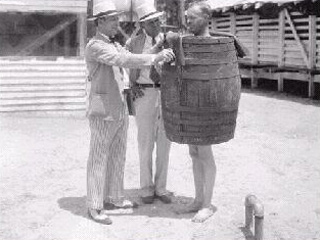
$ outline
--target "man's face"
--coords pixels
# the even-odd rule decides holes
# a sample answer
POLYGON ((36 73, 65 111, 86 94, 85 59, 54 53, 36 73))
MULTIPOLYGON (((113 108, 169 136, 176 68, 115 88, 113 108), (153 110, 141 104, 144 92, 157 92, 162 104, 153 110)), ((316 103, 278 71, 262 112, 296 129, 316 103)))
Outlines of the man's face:
POLYGON ((115 35, 118 31, 119 25, 119 20, 118 16, 105 16, 99 18, 99 24, 98 26, 100 31, 104 34, 111 37, 115 35))
POLYGON ((156 19, 153 19, 143 22, 142 25, 146 32, 150 37, 155 37, 160 33, 161 29, 160 20, 158 18, 154 18, 156 19))
POLYGON ((204 17, 202 13, 201 15, 201 11, 198 7, 194 6, 196 7, 191 7, 187 12, 187 22, 188 30, 195 35, 199 35, 204 31, 207 26, 208 22, 205 16, 204 17))

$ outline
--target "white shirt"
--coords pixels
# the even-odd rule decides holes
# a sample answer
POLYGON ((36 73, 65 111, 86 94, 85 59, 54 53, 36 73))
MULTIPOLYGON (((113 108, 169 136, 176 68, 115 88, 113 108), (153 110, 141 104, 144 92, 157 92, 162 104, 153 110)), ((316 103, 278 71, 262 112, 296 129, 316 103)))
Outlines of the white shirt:
MULTIPOLYGON (((150 76, 150 67, 146 68, 141 69, 140 75, 136 82, 140 84, 153 84, 154 82, 150 79, 149 74, 150 76)), ((144 47, 142 53, 150 53, 151 48, 153 47, 152 44, 152 37, 151 37, 147 35, 146 36, 144 47)), ((163 35, 159 33, 155 38, 156 42, 157 43, 163 39, 163 35)))

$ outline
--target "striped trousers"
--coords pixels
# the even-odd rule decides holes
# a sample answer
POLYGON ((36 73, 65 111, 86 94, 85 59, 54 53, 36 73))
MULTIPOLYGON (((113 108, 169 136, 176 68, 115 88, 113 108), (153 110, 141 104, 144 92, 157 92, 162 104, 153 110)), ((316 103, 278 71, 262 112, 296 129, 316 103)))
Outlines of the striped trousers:
POLYGON ((91 134, 90 145, 90 149, 87 167, 87 207, 95 209, 103 209, 103 202, 108 202, 120 205, 123 200, 123 192, 124 188, 123 184, 127 139, 128 119, 128 115, 124 113, 124 117, 119 120, 121 121, 105 121, 103 118, 94 116, 89 116, 89 121, 91 134))

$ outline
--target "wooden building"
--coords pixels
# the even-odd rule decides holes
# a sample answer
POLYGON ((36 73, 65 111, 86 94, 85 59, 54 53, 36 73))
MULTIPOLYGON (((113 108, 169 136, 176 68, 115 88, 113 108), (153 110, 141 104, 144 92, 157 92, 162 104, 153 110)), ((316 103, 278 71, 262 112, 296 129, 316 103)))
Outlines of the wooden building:
POLYGON ((210 26, 212 30, 234 33, 250 51, 250 56, 241 61, 241 72, 243 77, 249 77, 251 80, 251 86, 256 87, 259 79, 277 80, 278 91, 283 91, 286 81, 299 81, 308 83, 308 93, 309 97, 320 96, 319 92, 315 92, 315 86, 320 84, 320 0, 246 0, 240 1, 226 0, 224 1, 209 1, 213 9, 213 17, 210 26))
POLYGON ((87 0, 0 0, 0 113, 7 112, 27 112, 76 111, 83 112, 85 108, 85 67, 83 58, 87 32, 87 0))

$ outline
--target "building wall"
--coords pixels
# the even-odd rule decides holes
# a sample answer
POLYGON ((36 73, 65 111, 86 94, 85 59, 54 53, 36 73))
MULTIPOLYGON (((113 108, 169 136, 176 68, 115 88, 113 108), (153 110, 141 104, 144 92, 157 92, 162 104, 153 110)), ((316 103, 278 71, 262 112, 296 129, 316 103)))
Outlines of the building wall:
POLYGON ((86 72, 85 63, 82 58, 67 59, 63 58, 59 58, 52 61, 45 59, 36 59, 31 57, 18 60, 10 61, 10 59, 0 59, 0 114, 5 113, 30 113, 34 114, 41 113, 79 113, 84 115, 86 106, 86 72))
POLYGON ((45 11, 49 11, 75 13, 87 13, 87 0, 1 0, 0 8, 0 12, 16 11, 21 12, 30 12, 45 11))

